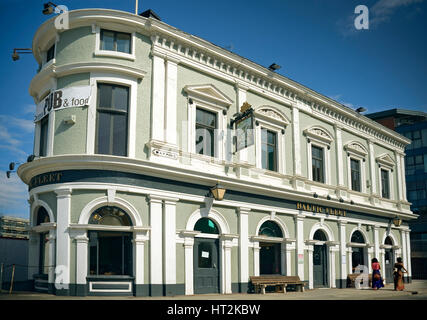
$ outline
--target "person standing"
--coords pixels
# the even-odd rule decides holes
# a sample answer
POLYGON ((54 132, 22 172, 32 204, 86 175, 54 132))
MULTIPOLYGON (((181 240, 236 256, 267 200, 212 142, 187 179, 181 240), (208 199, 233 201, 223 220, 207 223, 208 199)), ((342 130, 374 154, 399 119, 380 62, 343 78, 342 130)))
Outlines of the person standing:
POLYGON ((372 288, 375 290, 379 289, 382 287, 384 287, 383 280, 381 276, 380 269, 380 265, 377 259, 375 258, 374 258, 371 260, 373 273, 372 274, 372 288))
POLYGON ((401 291, 405 290, 404 289, 403 276, 404 271, 406 274, 407 272, 403 265, 402 258, 400 257, 396 259, 398 260, 397 261, 394 266, 395 271, 394 272, 394 290, 401 291))

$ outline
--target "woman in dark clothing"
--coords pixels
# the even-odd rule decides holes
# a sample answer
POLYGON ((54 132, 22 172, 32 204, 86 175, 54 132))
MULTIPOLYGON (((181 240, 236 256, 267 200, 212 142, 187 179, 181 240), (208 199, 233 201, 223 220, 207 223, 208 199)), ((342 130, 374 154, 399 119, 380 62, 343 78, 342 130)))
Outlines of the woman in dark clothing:
POLYGON ((372 278, 372 287, 374 290, 384 287, 383 280, 381 276, 380 269, 380 265, 377 259, 375 258, 373 258, 371 262, 372 262, 372 271, 373 269, 372 278))
POLYGON ((395 263, 394 268, 395 269, 394 274, 394 290, 401 291, 405 290, 404 289, 403 276, 404 271, 406 274, 407 272, 403 265, 402 258, 398 257, 400 258, 397 258, 397 263, 395 263))

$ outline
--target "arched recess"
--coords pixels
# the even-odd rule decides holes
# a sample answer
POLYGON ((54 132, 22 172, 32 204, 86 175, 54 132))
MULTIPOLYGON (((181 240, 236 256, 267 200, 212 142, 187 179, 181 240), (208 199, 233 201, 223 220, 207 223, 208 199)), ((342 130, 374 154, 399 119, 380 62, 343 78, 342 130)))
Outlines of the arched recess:
POLYGON ((326 224, 322 222, 318 222, 311 227, 309 235, 309 239, 307 242, 309 246, 309 288, 315 288, 329 287, 331 288, 336 287, 335 257, 336 245, 334 242, 334 235, 330 227, 326 224))
POLYGON ((262 225, 267 221, 272 221, 276 223, 280 228, 282 232, 283 236, 283 238, 289 238, 289 232, 285 224, 277 217, 274 217, 272 220, 271 216, 269 216, 262 218, 258 223, 258 224, 256 228, 256 235, 259 235, 259 232, 262 225))
POLYGON ((208 212, 205 211, 207 210, 203 210, 197 209, 199 210, 194 211, 191 215, 187 221, 186 228, 186 230, 194 230, 194 227, 198 220, 202 218, 209 218, 213 220, 217 225, 219 228, 219 234, 228 234, 230 233, 230 229, 228 224, 226 220, 219 212, 214 209, 212 209, 208 212))
POLYGON ((233 246, 229 226, 223 215, 214 209, 209 210, 198 209, 191 214, 186 223, 186 231, 194 234, 185 240, 188 244, 185 251, 185 288, 186 294, 203 293, 231 293, 231 247, 233 246), (216 226, 219 232, 214 234, 202 233, 198 233, 194 232, 197 221, 204 218, 209 218, 216 226), (200 262, 211 257, 215 250, 216 259, 211 261, 208 268, 204 265, 200 265, 200 262), (204 277, 216 282, 215 284, 205 288, 203 284, 205 281, 204 277))
POLYGON ((355 269, 358 265, 364 266, 370 270, 371 266, 370 259, 371 261, 371 252, 370 252, 372 245, 370 244, 368 235, 365 230, 364 230, 358 226, 353 229, 350 233, 348 241, 349 245, 349 258, 350 260, 348 266, 349 268, 348 273, 354 273, 355 269))
POLYGON ((400 254, 400 247, 398 246, 398 242, 396 236, 391 232, 385 232, 380 243, 381 254, 381 258, 380 262, 383 270, 383 277, 387 283, 391 283, 393 280, 393 269, 397 258, 400 254))
POLYGON ((125 211, 129 216, 132 222, 132 225, 137 227, 143 225, 141 217, 135 207, 127 201, 118 197, 114 197, 114 201, 108 201, 108 197, 104 196, 93 200, 86 205, 83 209, 80 215, 79 219, 78 224, 89 224, 89 220, 93 212, 101 207, 106 206, 116 206, 125 211))
POLYGON ((46 210, 49 216, 50 223, 55 222, 55 218, 53 214, 53 212, 49 205, 45 202, 41 200, 38 199, 34 201, 33 205, 32 203, 31 218, 30 220, 31 224, 32 228, 33 227, 37 225, 37 213, 39 208, 42 207, 46 210))

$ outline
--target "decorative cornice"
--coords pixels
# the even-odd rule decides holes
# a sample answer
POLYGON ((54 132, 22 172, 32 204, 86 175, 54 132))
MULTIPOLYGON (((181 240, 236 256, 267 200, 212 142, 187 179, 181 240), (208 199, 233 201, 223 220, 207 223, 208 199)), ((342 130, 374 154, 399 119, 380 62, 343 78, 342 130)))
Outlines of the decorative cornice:
POLYGON ((308 137, 317 140, 319 140, 328 144, 330 144, 333 140, 333 139, 332 135, 327 132, 327 130, 318 126, 314 126, 304 130, 303 133, 308 137))
POLYGON ((345 145, 344 148, 347 151, 353 153, 360 156, 365 157, 368 153, 368 152, 365 147, 361 144, 357 142, 352 141, 345 145))

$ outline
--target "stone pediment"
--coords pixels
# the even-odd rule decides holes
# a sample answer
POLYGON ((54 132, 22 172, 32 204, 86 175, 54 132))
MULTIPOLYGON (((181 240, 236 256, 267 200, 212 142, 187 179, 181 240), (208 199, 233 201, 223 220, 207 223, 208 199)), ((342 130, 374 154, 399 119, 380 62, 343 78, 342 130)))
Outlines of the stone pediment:
POLYGON ((213 85, 211 84, 204 85, 200 85, 184 86, 184 90, 188 95, 189 97, 204 101, 218 104, 222 106, 226 106, 226 107, 230 106, 233 102, 230 98, 213 85))
POLYGON ((325 129, 319 126, 315 126, 306 129, 303 131, 305 135, 306 136, 315 140, 319 140, 328 144, 332 142, 333 138, 331 134, 325 129))
POLYGON ((376 158, 377 163, 381 164, 379 165, 385 165, 383 166, 389 167, 391 168, 395 166, 395 162, 392 157, 388 154, 382 154, 376 158))
POLYGON ((344 148, 345 148, 346 151, 351 152, 358 155, 365 157, 368 153, 367 149, 361 144, 357 142, 352 141, 352 142, 347 143, 344 148))
POLYGON ((287 126, 290 122, 289 120, 284 114, 277 110, 271 107, 267 106, 264 106, 260 107, 255 110, 255 114, 257 117, 262 118, 265 120, 280 124, 280 125, 287 126))

